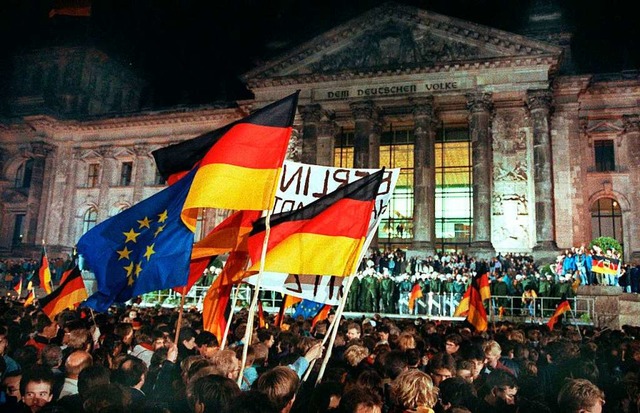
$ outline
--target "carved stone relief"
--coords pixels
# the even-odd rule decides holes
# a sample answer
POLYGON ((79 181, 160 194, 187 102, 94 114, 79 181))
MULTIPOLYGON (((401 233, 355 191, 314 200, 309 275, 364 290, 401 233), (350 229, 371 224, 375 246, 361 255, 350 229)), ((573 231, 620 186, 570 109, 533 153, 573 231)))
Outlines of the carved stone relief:
POLYGON ((373 29, 354 41, 347 47, 333 54, 327 55, 311 65, 311 70, 315 72, 333 72, 348 69, 381 68, 388 67, 430 65, 439 62, 459 60, 466 60, 483 57, 479 48, 434 35, 431 31, 420 27, 411 28, 409 25, 389 22, 381 28, 373 29))

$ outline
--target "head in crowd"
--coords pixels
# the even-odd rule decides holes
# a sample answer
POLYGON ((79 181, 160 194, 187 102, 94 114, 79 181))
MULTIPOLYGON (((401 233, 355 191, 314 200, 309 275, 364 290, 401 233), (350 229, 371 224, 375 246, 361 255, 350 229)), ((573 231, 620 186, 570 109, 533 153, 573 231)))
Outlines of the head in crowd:
POLYGON ((136 357, 129 356, 121 362, 119 366, 113 374, 113 381, 122 385, 125 387, 130 387, 140 389, 144 384, 147 373, 147 366, 143 361, 136 357))
POLYGON ((257 331, 258 336, 258 340, 262 343, 266 345, 269 349, 274 345, 275 341, 275 336, 274 332, 270 329, 264 328, 262 328, 257 331))
POLYGON ((369 351, 366 347, 358 345, 351 345, 346 348, 343 356, 346 363, 352 367, 359 366, 360 362, 369 356, 369 351))
POLYGON ((415 410, 426 407, 433 408, 438 400, 438 390, 434 385, 430 377, 421 371, 416 369, 411 369, 402 373, 391 383, 390 396, 392 404, 401 411, 410 410, 415 410))
POLYGON ((383 402, 378 393, 371 389, 359 386, 355 386, 343 394, 337 412, 340 413, 381 413, 382 411, 383 402))
POLYGON ((39 367, 35 367, 25 371, 21 379, 20 386, 20 391, 22 395, 22 401, 27 408, 32 412, 37 412, 50 402, 53 397, 54 376, 50 369, 39 367))
POLYGON ((361 328, 359 324, 357 323, 352 322, 347 325, 346 339, 349 341, 360 339, 361 335, 361 328))
POLYGON ((190 382, 187 391, 187 395, 190 406, 194 413, 217 413, 222 411, 229 406, 234 399, 240 394, 240 390, 235 381, 228 378, 217 375, 206 375, 190 382))
POLYGON ((78 379, 80 372, 87 367, 91 366, 93 363, 93 359, 90 353, 83 351, 79 350, 75 351, 68 356, 65 362, 65 373, 66 377, 74 379, 78 379))
POLYGON ((516 378, 511 374, 501 370, 495 370, 488 375, 483 387, 484 400, 491 406, 497 407, 507 405, 514 405, 516 402, 516 396, 518 392, 518 387, 516 378))
POLYGON ((83 404, 83 408, 86 413, 123 412, 128 411, 131 407, 131 393, 121 385, 113 383, 101 384, 90 389, 86 394, 83 404))
POLYGON ((86 399, 87 394, 94 388, 101 385, 109 384, 110 382, 111 373, 109 369, 101 365, 89 365, 80 371, 78 378, 78 394, 84 399, 86 399))
POLYGON ((233 380, 237 380, 239 374, 240 368, 240 360, 236 357, 236 353, 232 350, 225 349, 218 351, 212 356, 211 361, 212 366, 219 372, 217 373, 223 376, 223 377, 227 377, 233 380))
POLYGON ((284 413, 288 413, 293 405, 299 384, 299 380, 298 376, 291 368, 284 366, 278 366, 260 375, 254 385, 255 389, 265 394, 273 404, 278 412, 284 413))
POLYGON ((601 413, 605 402, 604 393, 595 385, 588 380, 584 379, 570 379, 566 383, 559 392, 557 401, 558 405, 558 411, 569 413, 601 413))
POLYGON ((453 355, 457 353, 460 348, 462 341, 462 336, 456 333, 451 333, 453 334, 448 334, 445 338, 445 350, 447 354, 453 355))
POLYGON ((408 369, 408 358, 406 353, 402 351, 398 350, 393 350, 386 353, 384 359, 384 369, 386 377, 392 380, 398 376, 404 371, 408 369))
POLYGON ((50 339, 56 337, 59 327, 57 322, 53 321, 46 315, 41 313, 37 316, 36 329, 36 333, 41 336, 50 339))
POLYGON ((206 358, 211 358, 215 352, 219 350, 219 344, 217 339, 215 335, 210 332, 206 331, 202 331, 196 336, 195 343, 196 346, 200 355, 206 358))
POLYGON ((121 338, 122 342, 128 347, 132 345, 134 334, 133 326, 129 323, 123 323, 119 323, 115 326, 114 330, 114 334, 121 338))
POLYGON ((90 333, 88 329, 84 328, 76 328, 71 330, 67 333, 65 333, 65 340, 68 347, 72 350, 83 350, 87 351, 91 349, 92 342, 90 333))
POLYGON ((455 375, 456 371, 455 359, 449 354, 442 352, 437 354, 432 358, 428 367, 428 372, 435 386, 439 386, 442 381, 450 378, 455 375))
POLYGON ((196 337, 197 333, 193 328, 189 327, 182 327, 178 337, 179 347, 183 347, 188 350, 193 350, 196 346, 196 337))
POLYGON ((311 397, 309 409, 312 413, 323 413, 330 409, 335 409, 339 406, 343 391, 343 387, 340 383, 332 381, 330 381, 318 384, 314 389, 311 397))
POLYGON ((455 407, 464 407, 475 411, 476 402, 476 392, 472 384, 464 379, 459 377, 453 377, 453 378, 445 380, 439 385, 439 399, 443 409, 448 411, 455 407))
POLYGON ((63 353, 61 347, 54 344, 50 344, 45 346, 41 352, 39 358, 40 365, 51 369, 58 368, 61 366, 63 358, 63 353))
POLYGON ((404 333, 401 333, 397 340, 397 346, 399 350, 406 351, 410 349, 415 349, 416 347, 416 342, 415 337, 412 333, 406 332, 402 332, 404 333))
POLYGON ((485 365, 490 368, 493 369, 497 367, 502 351, 501 347, 496 340, 489 340, 483 344, 483 349, 485 356, 485 365))
POLYGON ((13 370, 15 371, 4 373, 2 380, 2 389, 5 393, 6 396, 15 398, 16 402, 21 399, 20 384, 22 376, 22 372, 19 370, 13 370))
POLYGON ((473 380, 477 380, 479 377, 484 367, 485 354, 480 346, 475 344, 470 343, 467 345, 462 347, 460 351, 460 355, 463 360, 470 361, 473 365, 473 380))

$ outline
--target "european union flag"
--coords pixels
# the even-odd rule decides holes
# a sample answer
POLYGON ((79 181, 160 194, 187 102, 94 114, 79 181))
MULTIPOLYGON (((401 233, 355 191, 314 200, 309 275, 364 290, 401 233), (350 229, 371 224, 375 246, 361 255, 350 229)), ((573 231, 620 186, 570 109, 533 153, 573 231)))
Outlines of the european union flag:
POLYGON ((148 292, 186 285, 194 235, 180 218, 182 208, 193 179, 194 170, 173 185, 101 223, 82 236, 77 245, 78 252, 83 256, 85 262, 96 277, 97 291, 86 300, 86 305, 98 311, 106 311, 113 302, 125 302, 134 297, 148 292))
POLYGON ((312 301, 307 299, 303 299, 296 307, 293 315, 292 315, 294 319, 301 315, 305 319, 314 318, 324 306, 324 304, 312 301))

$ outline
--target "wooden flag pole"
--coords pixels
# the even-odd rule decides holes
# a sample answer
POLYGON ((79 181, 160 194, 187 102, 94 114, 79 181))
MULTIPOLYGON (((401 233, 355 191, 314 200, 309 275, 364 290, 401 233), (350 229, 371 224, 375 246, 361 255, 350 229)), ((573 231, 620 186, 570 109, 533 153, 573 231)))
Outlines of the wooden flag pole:
POLYGON ((186 292, 185 294, 186 286, 184 286, 182 291, 180 304, 179 306, 179 310, 178 319, 176 323, 176 327, 174 343, 178 346, 179 334, 180 330, 182 321, 183 313, 183 305, 184 307, 186 292))
MULTIPOLYGON (((580 339, 582 339, 582 335, 579 327, 575 318, 573 310, 570 304, 570 307, 569 311, 571 315, 572 320, 574 325, 578 331, 580 339)), ((575 305, 575 301, 574 299, 574 303, 575 305)))
MULTIPOLYGON (((326 345, 327 341, 331 334, 334 327, 338 325, 337 320, 339 319, 335 316, 333 321, 329 326, 325 335, 323 338, 322 343, 323 349, 326 345)), ((318 359, 314 359, 311 363, 306 372, 302 380, 302 382, 306 382, 317 360, 318 359)))
POLYGON ((253 332, 253 323, 258 301, 258 297, 262 280, 265 264, 268 242, 270 234, 270 221, 272 213, 272 207, 267 212, 265 220, 265 237, 263 242, 259 272, 256 279, 255 286, 255 290, 253 294, 246 325, 245 335, 243 339, 243 349, 240 370, 237 382, 238 386, 241 386, 247 358, 248 350, 253 332))
POLYGON ((236 286, 230 310, 230 312, 225 329, 220 346, 220 350, 224 350, 226 345, 227 339, 235 310, 237 303, 239 293, 239 289, 240 285, 236 285, 236 286))

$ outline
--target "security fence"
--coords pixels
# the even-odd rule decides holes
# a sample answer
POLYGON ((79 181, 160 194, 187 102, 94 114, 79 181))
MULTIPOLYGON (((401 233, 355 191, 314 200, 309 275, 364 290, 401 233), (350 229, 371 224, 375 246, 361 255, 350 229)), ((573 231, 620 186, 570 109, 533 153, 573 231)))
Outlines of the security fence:
MULTIPOLYGON (((525 305, 521 297, 513 296, 493 296, 485 305, 490 321, 508 320, 517 321, 546 321, 552 316, 560 299, 556 297, 539 297, 533 300, 533 306, 525 305)), ((393 318, 404 317, 452 318, 461 298, 460 294, 437 294, 429 293, 417 300, 413 312, 409 312, 408 303, 408 293, 401 296, 398 301, 398 311, 393 313, 379 313, 393 318)), ((572 311, 567 315, 574 323, 587 324, 592 324, 596 317, 594 310, 595 298, 581 296, 568 299, 572 311)), ((180 303, 180 295, 171 290, 164 290, 143 295, 141 306, 177 307, 180 303)), ((205 286, 194 286, 185 298, 185 308, 196 308, 201 310, 204 297, 209 287, 205 286)), ((260 297, 264 310, 270 313, 278 311, 282 299, 279 293, 268 291, 261 291, 260 297)), ((232 297, 237 293, 238 304, 239 308, 248 306, 251 298, 251 288, 247 283, 233 288, 232 297)), ((346 312, 345 316, 352 317, 367 315, 363 313, 350 313, 346 312)))

